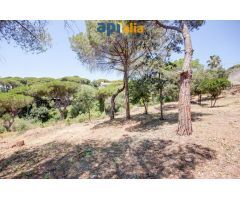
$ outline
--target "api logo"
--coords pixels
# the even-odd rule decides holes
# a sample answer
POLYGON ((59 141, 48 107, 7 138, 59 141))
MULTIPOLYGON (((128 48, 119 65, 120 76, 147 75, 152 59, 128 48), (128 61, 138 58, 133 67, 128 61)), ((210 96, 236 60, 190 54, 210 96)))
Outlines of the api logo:
POLYGON ((144 26, 142 25, 137 25, 137 23, 135 22, 131 22, 131 23, 127 25, 123 25, 120 23, 98 23, 97 31, 102 33, 105 32, 107 33, 107 36, 109 36, 113 33, 115 32, 117 33, 132 34, 136 34, 143 33, 144 31, 144 26))

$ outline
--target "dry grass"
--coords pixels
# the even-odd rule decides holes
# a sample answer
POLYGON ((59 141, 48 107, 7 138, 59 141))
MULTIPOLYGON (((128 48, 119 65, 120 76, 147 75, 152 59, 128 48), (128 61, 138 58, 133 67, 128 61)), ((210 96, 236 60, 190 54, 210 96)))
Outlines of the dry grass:
POLYGON ((13 133, 2 136, 0 143, 0 177, 3 178, 240 178, 240 106, 239 95, 229 95, 218 100, 216 108, 209 108, 205 100, 202 107, 196 104, 192 104, 193 135, 180 137, 175 134, 177 126, 177 103, 169 103, 164 106, 165 112, 165 121, 159 121, 159 110, 156 106, 149 109, 149 115, 142 114, 144 108, 137 108, 132 111, 132 119, 126 122, 121 114, 116 120, 111 122, 107 119, 93 121, 88 123, 74 124, 69 126, 59 125, 46 128, 38 128, 19 135, 13 133), (10 148, 13 144, 21 140, 25 140, 25 145, 21 147, 10 148))

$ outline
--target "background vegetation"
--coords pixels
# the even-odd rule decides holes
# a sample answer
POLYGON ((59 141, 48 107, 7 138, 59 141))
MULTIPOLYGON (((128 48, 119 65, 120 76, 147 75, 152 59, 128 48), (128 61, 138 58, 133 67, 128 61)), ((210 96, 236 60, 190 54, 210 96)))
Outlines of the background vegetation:
MULTIPOLYGON (((10 77, 0 78, 0 132, 11 131, 16 131, 20 132, 38 126, 47 126, 61 121, 70 124, 74 122, 81 122, 110 115, 111 107, 111 99, 115 92, 124 85, 122 80, 110 81, 105 79, 101 79, 92 81, 78 76, 71 76, 58 79, 48 78, 40 78, 28 77, 24 78, 16 77, 10 77)), ((129 84, 130 107, 136 106, 140 106, 144 108, 144 113, 148 115, 148 105, 160 105, 160 120, 164 120, 164 102, 178 101, 179 86, 177 72, 182 66, 183 60, 181 59, 170 63, 169 62, 158 68, 156 62, 153 68, 146 70, 139 70, 130 77, 129 84)), ((211 101, 210 106, 215 107, 217 100, 223 89, 230 86, 230 82, 227 79, 229 72, 232 68, 225 70, 221 65, 221 61, 216 67, 216 60, 211 65, 211 60, 216 58, 211 56, 206 68, 197 60, 193 60, 191 64, 193 71, 191 90, 191 94, 198 96, 198 103, 201 105, 202 94, 206 94, 211 101)), ((120 92, 115 101, 115 113, 121 112, 125 109, 124 98, 124 94, 120 92)))

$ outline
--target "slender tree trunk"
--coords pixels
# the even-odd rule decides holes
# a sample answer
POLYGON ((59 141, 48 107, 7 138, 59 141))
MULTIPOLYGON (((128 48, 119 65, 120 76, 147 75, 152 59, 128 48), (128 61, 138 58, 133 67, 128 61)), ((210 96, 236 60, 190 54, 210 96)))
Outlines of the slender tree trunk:
POLYGON ((126 115, 126 119, 130 119, 130 111, 129 98, 129 94, 128 79, 128 68, 126 65, 124 68, 124 76, 125 92, 125 103, 126 115))
POLYGON ((123 83, 123 87, 117 90, 117 92, 112 95, 111 99, 111 103, 110 116, 110 120, 113 120, 115 117, 115 99, 118 95, 120 93, 124 90, 125 86, 125 83, 123 83))
POLYGON ((214 108, 217 100, 217 99, 215 96, 213 106, 214 108))
POLYGON ((199 100, 198 98, 199 105, 201 105, 202 99, 202 94, 200 92, 199 96, 199 100))
POLYGON ((163 96, 162 91, 163 93, 163 89, 161 86, 159 90, 160 105, 160 120, 164 120, 163 113, 163 96))
POLYGON ((145 110, 144 114, 145 113, 147 116, 148 112, 148 107, 146 102, 144 100, 143 102, 145 110))
POLYGON ((15 116, 11 116, 13 117, 9 120, 4 122, 3 126, 4 126, 7 131, 10 131, 13 124, 15 120, 15 116))
POLYGON ((59 108, 60 116, 61 114, 61 119, 64 120, 67 116, 67 109, 66 108, 60 109, 62 108, 59 108))
POLYGON ((180 75, 180 83, 179 104, 179 120, 177 132, 178 135, 191 135, 192 133, 191 109, 190 98, 190 83, 192 74, 190 66, 192 58, 192 51, 193 51, 192 47, 190 34, 187 26, 185 22, 183 22, 183 26, 182 33, 184 40, 185 53, 183 66, 183 70, 180 75))

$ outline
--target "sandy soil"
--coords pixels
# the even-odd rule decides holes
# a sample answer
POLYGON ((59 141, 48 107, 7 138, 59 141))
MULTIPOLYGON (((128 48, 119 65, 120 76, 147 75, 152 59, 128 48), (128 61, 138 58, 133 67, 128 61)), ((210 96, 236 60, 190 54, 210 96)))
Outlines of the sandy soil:
POLYGON ((177 103, 168 103, 164 105, 165 113, 165 121, 159 121, 159 110, 158 106, 153 106, 149 108, 149 115, 143 115, 143 108, 136 108, 132 110, 132 119, 129 121, 125 121, 123 116, 119 115, 112 123, 107 119, 97 120, 89 122, 70 125, 71 126, 59 125, 46 128, 39 128, 28 131, 22 134, 10 133, 0 136, 0 178, 240 178, 240 94, 232 95, 222 96, 218 101, 215 108, 209 108, 208 101, 203 101, 203 107, 196 104, 192 104, 193 132, 192 136, 184 136, 180 137, 176 135, 177 121, 177 103), (20 147, 12 147, 16 142, 24 139, 25 145, 20 147))

